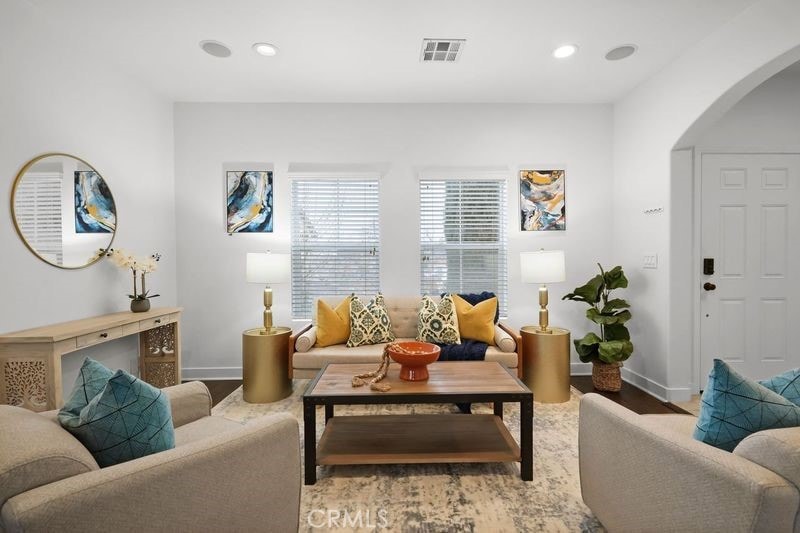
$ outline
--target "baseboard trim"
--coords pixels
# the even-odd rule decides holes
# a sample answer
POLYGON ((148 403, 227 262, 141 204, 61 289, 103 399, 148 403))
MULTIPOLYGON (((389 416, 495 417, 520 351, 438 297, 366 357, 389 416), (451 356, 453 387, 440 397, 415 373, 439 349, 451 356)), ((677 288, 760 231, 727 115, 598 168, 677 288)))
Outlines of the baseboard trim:
MULTIPOLYGON (((669 388, 637 373, 623 366, 621 371, 622 379, 628 383, 652 395, 662 401, 671 402, 677 402, 688 401, 691 397, 691 388, 669 388)), ((242 367, 183 367, 182 376, 183 381, 194 380, 241 380, 243 373, 242 367)), ((577 376, 592 375, 592 363, 570 363, 570 375, 577 376)))
POLYGON ((243 375, 242 367, 197 367, 193 368, 185 367, 182 370, 182 380, 186 381, 193 380, 241 380, 243 375))
POLYGON ((592 363, 584 363, 570 363, 570 374, 573 376, 584 376, 592 374, 592 363))
POLYGON ((663 385, 637 373, 623 366, 621 373, 622 379, 626 382, 650 394, 660 400, 666 402, 679 402, 688 401, 691 397, 691 391, 689 387, 675 388, 670 388, 663 385))

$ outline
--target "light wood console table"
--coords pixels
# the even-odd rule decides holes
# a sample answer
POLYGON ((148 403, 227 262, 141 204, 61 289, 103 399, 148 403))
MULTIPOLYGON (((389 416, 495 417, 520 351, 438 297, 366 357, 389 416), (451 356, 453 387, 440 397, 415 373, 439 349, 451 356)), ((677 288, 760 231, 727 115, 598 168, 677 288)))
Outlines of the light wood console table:
POLYGON ((41 411, 59 408, 63 405, 62 390, 61 356, 84 348, 135 334, 139 336, 139 378, 160 388, 180 383, 180 319, 182 308, 166 307, 152 309, 143 313, 122 312, 56 324, 0 335, 0 403, 20 406, 36 411, 41 411))

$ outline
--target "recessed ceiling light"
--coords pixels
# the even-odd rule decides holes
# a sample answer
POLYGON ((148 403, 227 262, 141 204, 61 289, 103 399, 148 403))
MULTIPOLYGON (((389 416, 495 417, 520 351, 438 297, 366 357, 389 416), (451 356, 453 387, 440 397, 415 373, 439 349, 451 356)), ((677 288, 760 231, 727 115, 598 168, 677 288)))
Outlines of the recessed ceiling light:
POLYGON ((232 53, 229 47, 222 43, 217 41, 209 40, 204 40, 199 43, 200 47, 207 53, 215 57, 224 58, 229 57, 232 53))
POLYGON ((271 44, 267 43, 256 43, 252 45, 252 49, 257 53, 263 56, 271 57, 276 55, 278 51, 277 47, 271 44))
POLYGON ((638 49, 637 45, 633 44, 627 44, 616 47, 612 49, 606 53, 605 58, 610 61, 615 61, 627 58, 634 54, 638 49))
POLYGON ((576 53, 578 49, 578 46, 574 44, 566 44, 561 46, 560 46, 553 51, 553 56, 556 58, 561 59, 569 57, 576 53))

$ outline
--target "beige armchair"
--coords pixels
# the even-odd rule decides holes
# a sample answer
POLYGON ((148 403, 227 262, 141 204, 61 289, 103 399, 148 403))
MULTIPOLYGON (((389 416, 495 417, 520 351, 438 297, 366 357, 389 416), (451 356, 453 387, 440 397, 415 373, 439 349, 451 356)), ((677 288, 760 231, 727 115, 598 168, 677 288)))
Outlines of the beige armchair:
POLYGON ((210 416, 211 400, 207 388, 199 381, 164 389, 170 398, 176 433, 176 448, 102 469, 83 446, 57 423, 54 412, 37 414, 18 407, 0 406, 0 531, 82 531, 216 531, 243 530, 298 531, 300 480, 299 436, 297 420, 288 415, 273 415, 244 425, 219 417, 210 416))
POLYGON ((692 439, 696 418, 688 415, 639 415, 597 394, 587 394, 581 400, 579 430, 579 458, 582 495, 586 504, 609 531, 632 532, 658 531, 693 532, 783 532, 800 531, 796 518, 800 501, 800 428, 761 431, 747 438, 731 453, 692 439))

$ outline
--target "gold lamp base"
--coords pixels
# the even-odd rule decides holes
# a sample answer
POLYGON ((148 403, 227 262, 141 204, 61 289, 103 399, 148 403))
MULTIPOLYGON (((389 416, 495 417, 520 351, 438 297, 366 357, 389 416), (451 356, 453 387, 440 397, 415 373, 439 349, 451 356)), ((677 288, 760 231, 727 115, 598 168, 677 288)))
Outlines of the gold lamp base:
POLYGON ((268 284, 264 289, 263 298, 264 308, 263 315, 263 320, 264 334, 270 335, 273 330, 273 319, 271 307, 273 298, 273 293, 271 288, 268 284))
POLYGON ((543 284, 539 289, 539 303, 540 307, 539 314, 539 333, 552 333, 548 326, 549 326, 549 313, 547 309, 548 301, 548 291, 547 286, 543 284))

